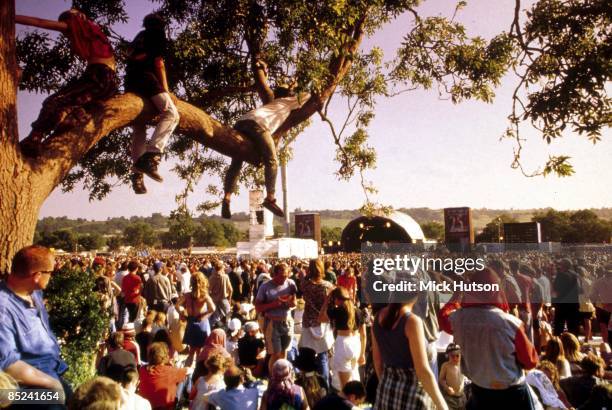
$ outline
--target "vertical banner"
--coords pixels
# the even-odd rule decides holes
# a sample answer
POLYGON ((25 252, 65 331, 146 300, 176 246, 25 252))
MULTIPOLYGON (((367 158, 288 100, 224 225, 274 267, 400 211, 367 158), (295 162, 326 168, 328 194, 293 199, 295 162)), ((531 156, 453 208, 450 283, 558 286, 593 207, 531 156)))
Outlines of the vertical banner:
POLYGON ((262 203, 264 198, 264 194, 262 190, 250 190, 249 193, 249 240, 251 241, 265 239, 274 235, 273 224, 273 216, 270 211, 262 207, 262 203))
POLYGON ((455 208, 444 208, 445 234, 445 242, 450 251, 454 251, 465 252, 470 250, 471 246, 474 242, 474 232, 472 222, 471 209, 468 207, 459 207, 455 208))
POLYGON ((301 213, 299 214, 295 214, 295 237, 299 238, 308 239, 312 239, 316 241, 319 247, 321 247, 321 235, 320 218, 320 214, 316 213, 301 213))

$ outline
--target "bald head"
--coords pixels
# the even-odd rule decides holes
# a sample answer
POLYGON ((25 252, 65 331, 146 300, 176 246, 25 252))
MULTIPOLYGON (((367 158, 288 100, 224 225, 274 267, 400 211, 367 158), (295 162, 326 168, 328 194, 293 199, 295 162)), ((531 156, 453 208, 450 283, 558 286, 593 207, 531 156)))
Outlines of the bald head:
POLYGON ((15 255, 12 261, 11 274, 20 277, 24 277, 36 272, 43 272, 53 269, 53 255, 49 249, 45 247, 37 245, 32 245, 21 249, 15 255))

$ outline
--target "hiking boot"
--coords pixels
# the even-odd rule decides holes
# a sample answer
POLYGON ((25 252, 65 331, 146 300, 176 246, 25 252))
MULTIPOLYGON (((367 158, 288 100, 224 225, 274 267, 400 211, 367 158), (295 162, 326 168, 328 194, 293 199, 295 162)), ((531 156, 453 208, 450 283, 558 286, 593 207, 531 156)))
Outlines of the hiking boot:
POLYGON ((32 131, 26 138, 22 140, 20 144, 21 150, 24 156, 31 158, 36 158, 40 156, 42 152, 42 148, 43 134, 40 132, 32 131))
POLYGON ((263 201, 262 206, 269 210, 275 215, 279 217, 284 217, 284 213, 282 209, 277 205, 275 200, 271 200, 267 198, 263 201))
POLYGON ((163 182, 163 178, 158 172, 158 167, 161 160, 161 155, 158 153, 149 152, 144 154, 138 159, 134 165, 134 169, 148 176, 152 179, 158 182, 163 182))
POLYGON ((225 199, 222 201, 221 208, 221 214, 222 218, 227 219, 231 219, 230 202, 229 200, 225 199))
POLYGON ((134 172, 131 176, 132 185, 133 191, 134 189, 135 194, 146 194, 147 192, 146 185, 145 187, 143 173, 139 172, 134 172))

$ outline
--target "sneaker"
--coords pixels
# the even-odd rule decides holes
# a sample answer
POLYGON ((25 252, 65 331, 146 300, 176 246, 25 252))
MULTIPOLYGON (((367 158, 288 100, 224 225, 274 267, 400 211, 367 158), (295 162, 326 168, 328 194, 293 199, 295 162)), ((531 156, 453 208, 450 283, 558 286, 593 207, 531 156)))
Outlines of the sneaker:
POLYGON ((222 218, 227 219, 231 219, 230 202, 230 201, 225 199, 222 201, 221 208, 221 214, 222 218))
POLYGON ((133 191, 137 194, 146 194, 147 192, 146 185, 145 187, 144 181, 144 177, 142 173, 140 172, 133 172, 131 178, 133 191))
POLYGON ((275 200, 271 200, 267 198, 263 201, 263 207, 264 207, 269 210, 275 215, 280 217, 284 217, 284 213, 282 209, 277 205, 275 200))
POLYGON ((144 154, 138 159, 134 165, 134 169, 148 176, 152 179, 158 182, 163 182, 163 178, 158 172, 158 166, 161 161, 161 154, 149 152, 144 154))
POLYGON ((42 152, 42 148, 41 146, 43 138, 42 133, 38 132, 32 131, 26 138, 21 141, 20 145, 22 153, 27 157, 32 158, 36 158, 40 156, 42 152))

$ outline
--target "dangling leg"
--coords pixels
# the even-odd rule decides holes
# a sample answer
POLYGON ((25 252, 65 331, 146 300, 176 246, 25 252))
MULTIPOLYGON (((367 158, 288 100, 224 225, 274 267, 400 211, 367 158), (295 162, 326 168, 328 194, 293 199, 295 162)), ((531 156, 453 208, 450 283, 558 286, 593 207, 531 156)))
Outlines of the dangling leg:
MULTIPOLYGON (((131 154, 133 162, 134 163, 146 152, 146 127, 144 123, 137 123, 132 126, 133 133, 132 138, 131 154)), ((144 180, 143 173, 134 168, 133 167, 131 177, 133 189, 136 194, 144 194, 147 192, 144 180)))
POLYGON ((231 219, 230 203, 231 199, 231 195, 236 192, 237 188, 238 181, 243 161, 233 158, 232 159, 230 166, 229 166, 224 179, 224 197, 222 203, 222 208, 221 213, 223 218, 227 219, 231 219))
POLYGON ((256 130, 256 136, 253 140, 263 159, 264 165, 266 192, 266 197, 262 205, 269 210, 275 215, 281 217, 285 216, 283 210, 276 204, 275 193, 275 188, 277 176, 278 162, 276 148, 274 141, 270 132, 267 130, 257 125, 256 130))
POLYGON ((161 156, 173 131, 178 125, 180 117, 177 109, 169 94, 165 92, 152 96, 151 100, 160 113, 160 118, 146 151, 134 164, 137 169, 158 182, 163 182, 163 179, 158 172, 158 167, 161 160, 161 156))

